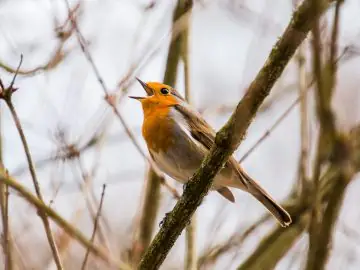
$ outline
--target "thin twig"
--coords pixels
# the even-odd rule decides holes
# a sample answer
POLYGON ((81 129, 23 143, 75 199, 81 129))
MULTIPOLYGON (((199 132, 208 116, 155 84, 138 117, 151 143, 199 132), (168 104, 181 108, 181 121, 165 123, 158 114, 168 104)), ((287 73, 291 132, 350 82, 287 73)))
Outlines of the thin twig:
POLYGON ((253 153, 256 148, 268 137, 287 116, 292 110, 299 102, 301 98, 300 96, 294 100, 290 105, 280 116, 271 126, 255 143, 249 150, 247 150, 245 154, 240 158, 238 162, 241 163, 252 153, 253 153))
MULTIPOLYGON (((253 146, 251 146, 239 160, 239 164, 240 163, 244 162, 245 159, 249 157, 250 154, 254 152, 265 139, 270 136, 270 135, 289 114, 296 106, 308 93, 313 85, 315 81, 315 78, 307 78, 310 76, 305 76, 306 87, 302 90, 305 90, 301 93, 299 95, 289 106, 269 128, 255 143, 253 146)), ((346 54, 346 48, 341 55, 336 59, 336 64, 340 62, 339 61, 343 59, 343 58, 346 54)))
MULTIPOLYGON (((95 173, 95 167, 91 174, 85 172, 85 169, 81 160, 80 155, 77 159, 79 168, 80 168, 82 178, 82 182, 80 185, 80 189, 83 191, 84 195, 85 202, 89 211, 89 212, 93 219, 97 218, 96 217, 96 210, 94 205, 92 204, 96 203, 96 198, 95 194, 91 188, 90 191, 88 187, 92 185, 91 181, 91 177, 93 177, 95 173), (89 191, 89 195, 87 191, 89 191)), ((103 227, 101 223, 100 222, 97 226, 97 228, 98 234, 101 242, 109 251, 111 253, 110 245, 105 233, 104 232, 103 227)))
MULTIPOLYGON (((3 233, 3 239, 2 243, 4 255, 4 262, 5 270, 13 270, 13 265, 12 246, 10 229, 9 214, 9 193, 8 186, 0 182, 0 203, 2 223, 3 233)), ((3 163, 3 148, 2 125, 2 109, 0 106, 0 169, 5 171, 5 167, 3 163)), ((1 85, 2 88, 2 82, 1 85)))
POLYGON ((209 266, 207 265, 215 264, 217 260, 219 260, 221 256, 228 254, 234 249, 239 250, 241 246, 245 241, 251 235, 262 225, 271 218, 271 215, 266 214, 247 228, 243 232, 239 233, 237 232, 230 237, 225 241, 210 248, 206 249, 203 253, 199 258, 197 264, 199 269, 204 266, 209 266))
MULTIPOLYGON (((94 241, 98 225, 99 220, 101 213, 102 208, 105 195, 106 184, 103 184, 103 187, 100 201, 99 205, 94 221, 94 225, 92 235, 90 241, 92 243, 94 243, 94 241)), ((90 252, 90 250, 88 247, 86 253, 81 269, 84 270, 86 270, 85 269, 90 252)))
POLYGON ((163 177, 159 178, 159 177, 152 169, 148 169, 147 175, 145 183, 145 187, 142 204, 141 215, 137 226, 139 230, 135 230, 137 235, 134 242, 132 250, 132 260, 135 265, 137 265, 141 257, 144 252, 148 247, 151 241, 156 223, 156 219, 157 215, 160 205, 161 195, 161 191, 160 186, 162 181, 166 181, 163 177))
MULTIPOLYGON (((59 42, 56 47, 52 55, 46 63, 38 66, 39 67, 32 68, 27 70, 23 70, 19 68, 15 69, 4 63, 0 61, 0 67, 7 71, 7 72, 27 76, 31 76, 41 71, 48 71, 58 66, 65 58, 69 53, 69 51, 64 51, 64 46, 67 40, 71 37, 73 30, 72 26, 69 30, 64 30, 66 26, 68 21, 65 21, 63 25, 55 28, 55 33, 59 40, 59 42)), ((79 10, 80 6, 80 2, 71 10, 71 14, 75 13, 79 10)))
POLYGON ((78 241, 83 247, 87 248, 96 256, 100 258, 110 265, 116 266, 121 269, 130 269, 128 265, 115 259, 110 257, 108 253, 102 248, 98 247, 93 243, 90 242, 87 238, 81 231, 70 224, 55 211, 49 207, 40 200, 35 196, 26 188, 20 184, 14 179, 10 176, 8 176, 2 171, 0 171, 0 182, 5 183, 18 192, 19 192, 22 197, 41 212, 45 212, 49 218, 50 218, 60 227, 72 237, 78 241))
POLYGON ((152 162, 142 149, 134 134, 132 132, 130 128, 117 108, 117 101, 116 95, 110 93, 100 73, 100 72, 95 64, 93 59, 86 45, 85 39, 82 34, 79 28, 75 19, 70 12, 70 6, 68 0, 64 0, 68 10, 68 15, 73 26, 75 30, 77 39, 83 53, 91 66, 100 85, 105 95, 105 100, 112 109, 124 128, 125 131, 135 147, 144 159, 150 163, 157 173, 161 174, 159 170, 156 165, 152 162))
POLYGON ((300 194, 304 194, 304 192, 308 186, 308 178, 307 169, 308 165, 309 143, 308 136, 309 138, 308 119, 308 108, 307 110, 308 103, 307 94, 308 90, 307 86, 306 69, 306 60, 304 50, 304 45, 300 45, 298 52, 298 85, 300 100, 300 129, 301 145, 301 149, 299 161, 299 173, 298 180, 300 188, 300 194))
MULTIPOLYGON (((312 210, 313 201, 310 197, 305 201, 300 198, 295 200, 290 195, 283 205, 287 205, 287 208, 292 216, 297 218, 294 221, 295 224, 284 230, 275 229, 262 239, 258 245, 247 259, 241 263, 238 269, 246 270, 255 269, 273 269, 302 234, 310 222, 310 217, 312 210)), ((321 177, 320 197, 322 206, 329 206, 327 209, 330 219, 337 215, 339 205, 337 200, 342 197, 343 192, 344 182, 348 184, 353 179, 355 174, 360 171, 360 126, 353 128, 346 138, 348 139, 350 152, 346 159, 346 166, 351 166, 351 174, 346 176, 348 178, 344 180, 344 171, 343 164, 334 163, 327 167, 321 177), (330 202, 334 196, 338 198, 330 204, 330 202)), ((322 235, 328 235, 329 229, 332 230, 333 226, 326 222, 326 228, 319 233, 322 235)), ((323 246, 328 243, 321 241, 319 245, 323 246)), ((316 267, 312 269, 320 269, 316 267)))
MULTIPOLYGON (((194 213, 189 223, 186 227, 186 236, 185 265, 184 270, 197 270, 197 251, 196 238, 197 224, 196 213, 194 213)), ((190 36, 190 30, 189 26, 191 13, 187 18, 187 26, 184 30, 180 35, 180 42, 181 48, 180 50, 184 68, 184 76, 185 94, 185 98, 187 103, 191 104, 190 76, 189 51, 190 46, 189 42, 190 36)), ((191 11, 193 4, 192 0, 182 5, 189 5, 183 9, 186 13, 187 10, 191 11)))
MULTIPOLYGON (((309 245, 306 268, 307 270, 324 269, 329 254, 331 238, 335 221, 341 205, 347 184, 353 176, 347 172, 348 147, 336 129, 333 113, 331 109, 331 102, 335 86, 335 80, 337 73, 337 63, 336 59, 338 51, 337 50, 339 19, 340 7, 343 1, 337 1, 335 11, 335 15, 330 47, 330 54, 325 65, 325 72, 321 72, 321 54, 320 37, 318 21, 314 24, 313 31, 313 68, 317 81, 316 97, 317 107, 317 115, 320 126, 318 138, 318 144, 314 169, 314 200, 309 231, 309 245), (326 164, 326 161, 330 161, 330 164, 341 167, 342 173, 341 177, 347 180, 341 180, 332 197, 325 209, 321 208, 320 201, 319 180, 321 171, 326 164)), ((318 2, 314 0, 313 7, 315 10, 319 9, 318 2)))
MULTIPOLYGON (((41 192, 35 169, 30 152, 30 151, 23 129, 21 123, 14 106, 12 102, 12 96, 13 92, 17 90, 14 86, 15 81, 18 73, 16 72, 8 88, 2 90, 0 98, 4 100, 8 107, 12 116, 22 142, 28 165, 29 170, 32 178, 34 187, 39 200, 43 202, 43 198, 41 192)), ((46 214, 39 210, 39 215, 43 222, 47 238, 50 245, 51 249, 56 265, 58 269, 63 269, 63 268, 57 248, 51 229, 49 221, 47 218, 46 214)), ((17 71, 20 69, 23 60, 23 56, 21 55, 19 64, 17 68, 17 71)))

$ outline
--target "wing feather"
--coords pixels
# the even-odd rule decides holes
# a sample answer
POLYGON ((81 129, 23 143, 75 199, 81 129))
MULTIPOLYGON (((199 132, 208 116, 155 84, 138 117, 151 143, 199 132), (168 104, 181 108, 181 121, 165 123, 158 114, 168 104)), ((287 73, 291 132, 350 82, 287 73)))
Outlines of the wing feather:
MULTIPOLYGON (((175 105, 175 109, 182 114, 188 125, 190 129, 190 132, 194 139, 195 139, 199 142, 209 150, 213 145, 215 141, 216 132, 201 116, 199 113, 193 110, 188 106, 180 104, 175 105)), ((234 170, 238 173, 240 180, 244 186, 244 187, 248 187, 248 181, 244 176, 240 167, 234 157, 230 157, 228 161, 227 161, 225 165, 234 170)))

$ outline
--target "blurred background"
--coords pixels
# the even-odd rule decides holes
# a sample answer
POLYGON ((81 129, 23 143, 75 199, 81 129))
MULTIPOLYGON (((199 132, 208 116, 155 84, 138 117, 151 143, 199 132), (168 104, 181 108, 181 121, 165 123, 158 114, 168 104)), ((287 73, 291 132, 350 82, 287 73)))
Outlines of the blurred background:
MULTIPOLYGON (((166 82, 188 97, 190 101, 216 129, 221 128, 266 60, 273 46, 286 28, 297 5, 297 1, 245 0, 195 0, 193 6, 172 0, 137 1, 123 0, 0 0, 0 78, 5 86, 10 84, 22 55, 23 60, 14 85, 18 89, 13 95, 12 100, 27 139, 45 203, 91 239, 94 223, 99 224, 93 241, 107 250, 108 254, 130 266, 134 266, 156 232, 160 222, 176 203, 173 188, 181 195, 182 187, 166 176, 164 182, 149 172, 149 165, 142 155, 148 151, 141 136, 142 113, 141 106, 127 95, 144 95, 141 86, 134 80, 135 75, 144 81, 166 82), (116 100, 116 114, 106 101, 104 89, 116 100), (102 198, 101 218, 95 219, 102 198), (149 188, 151 181, 155 187, 149 188), (102 197, 104 183, 106 187, 102 197)), ((312 178, 319 126, 317 118, 313 87, 311 38, 307 38, 301 46, 261 107, 240 147, 234 154, 248 173, 262 184, 276 200, 289 205, 299 192, 303 178, 312 178), (299 101, 301 90, 307 98, 299 101)), ((236 204, 230 204, 215 192, 208 195, 198 209, 192 223, 192 234, 184 231, 160 269, 278 269, 303 269, 307 263, 309 241, 305 226, 290 240, 284 240, 274 219, 266 217, 264 208, 245 192, 235 190, 236 204), (253 266, 250 257, 260 250, 264 242, 268 241, 268 252, 256 253, 269 267, 253 266), (189 242, 195 247, 195 264, 189 267, 189 242), (275 231, 278 235, 275 241, 265 237, 275 231)), ((338 70, 332 106, 338 132, 347 134, 360 123, 359 67, 360 39, 359 0, 347 0, 341 7, 338 42, 338 70)), ((42 223, 35 209, 13 190, 9 189, 9 230, 14 269, 56 269, 42 223)), ((345 193, 332 235, 332 247, 326 269, 360 269, 360 236, 358 203, 359 181, 355 171, 345 193)), ((22 142, 6 103, 1 101, 1 161, 13 178, 33 192, 33 186, 22 142)), ((51 223, 54 235, 65 269, 82 269, 86 249, 55 224, 51 223)), ((320 21, 321 39, 325 55, 329 50, 335 9, 333 4, 320 21)), ((111 269, 97 257, 90 254, 85 269, 111 269)), ((5 269, 4 251, 1 256, 1 269, 5 269)))

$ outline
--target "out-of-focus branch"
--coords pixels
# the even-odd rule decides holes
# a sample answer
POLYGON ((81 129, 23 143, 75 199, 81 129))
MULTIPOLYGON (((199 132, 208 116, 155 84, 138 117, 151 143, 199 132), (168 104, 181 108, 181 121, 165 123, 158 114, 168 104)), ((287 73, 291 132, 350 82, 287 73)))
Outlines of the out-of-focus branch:
MULTIPOLYGON (((121 102, 127 93, 129 88, 135 80, 134 79, 134 74, 139 73, 144 66, 159 52, 161 47, 164 43, 164 39, 161 39, 151 52, 148 53, 148 55, 144 55, 140 57, 141 61, 135 65, 131 66, 127 74, 122 78, 118 84, 118 90, 121 91, 119 98, 118 103, 122 103, 121 102)), ((175 21, 173 19, 173 25, 171 29, 171 34, 170 43, 172 43, 177 39, 178 39, 182 32, 185 31, 188 25, 188 21, 191 14, 191 9, 184 13, 175 21)), ((193 0, 178 0, 184 3, 184 5, 188 5, 193 0)), ((151 40, 149 46, 153 44, 153 40, 151 40)), ((174 48, 177 49, 179 48, 174 48)))
POLYGON ((306 189, 308 189, 308 174, 307 170, 309 163, 309 141, 308 108, 308 101, 307 94, 308 86, 307 88, 306 67, 306 61, 304 49, 304 45, 300 45, 298 52, 298 88, 300 99, 300 128, 301 146, 301 150, 300 154, 298 172, 299 170, 298 178, 299 188, 297 190, 299 194, 304 194, 306 189))
POLYGON ((87 248, 96 256, 100 258, 109 264, 117 267, 120 269, 130 269, 130 267, 122 262, 120 262, 115 259, 110 257, 107 252, 100 248, 90 241, 83 234, 81 231, 71 225, 56 212, 45 204, 35 196, 26 188, 20 184, 14 179, 10 176, 6 175, 3 171, 0 171, 0 182, 5 184, 17 191, 25 200, 35 207, 36 207, 39 212, 42 211, 50 218, 60 227, 72 237, 78 241, 83 247, 87 248))
MULTIPOLYGON (((343 185, 349 183, 355 174, 360 171, 360 126, 353 128, 347 137, 348 147, 349 153, 347 154, 343 164, 334 163, 328 167, 321 177, 319 193, 321 205, 323 207, 328 206, 326 212, 326 224, 324 228, 324 232, 321 232, 323 242, 319 243, 322 245, 327 243, 325 240, 333 226, 328 223, 332 218, 337 217, 337 213, 339 206, 339 199, 341 202, 343 185), (346 172, 346 179, 344 179, 344 167, 346 172), (336 193, 339 189, 339 194, 336 193), (336 194, 341 196, 336 197, 336 194), (335 201, 334 196, 337 198, 335 201)), ((283 245, 287 243, 294 243, 306 229, 310 222, 310 217, 312 210, 313 199, 309 198, 306 200, 299 198, 295 200, 290 196, 284 204, 285 208, 289 210, 290 215, 294 218, 294 223, 299 224, 298 222, 304 222, 304 226, 298 227, 298 230, 291 230, 292 226, 280 232, 276 229, 272 232, 257 246, 253 252, 239 267, 239 269, 267 269, 271 265, 275 266, 285 253, 285 251, 275 256, 276 251, 283 249, 283 245), (267 240, 272 238, 272 242, 267 240), (287 233, 290 228, 291 232, 287 233)), ((288 248, 292 247, 289 244, 288 248)))
POLYGON ((227 254, 236 248, 238 250, 247 238, 258 228, 272 216, 266 215, 259 220, 253 224, 241 233, 235 233, 222 243, 216 245, 204 251, 202 255, 199 257, 197 265, 198 265, 198 270, 211 264, 215 264, 218 259, 222 256, 227 254))
MULTIPOLYGON (((1 215, 2 225, 3 231, 1 244, 3 249, 5 270, 12 270, 13 268, 12 244, 11 237, 10 228, 9 215, 9 193, 8 186, 0 182, 0 203, 1 215)), ((2 127, 2 107, 0 107, 0 170, 5 170, 3 162, 2 127)), ((3 87, 2 82, 0 87, 4 88, 3 87)))
MULTIPOLYGON (((97 230, 102 208, 105 195, 105 192, 106 186, 104 183, 103 187, 99 205, 96 215, 94 219, 94 225, 92 235, 90 240, 92 244, 93 243, 94 243, 96 232, 97 230)), ((84 270, 86 269, 86 265, 90 254, 90 250, 88 246, 81 269, 84 270)))
POLYGON ((187 270, 196 270, 197 268, 197 255, 196 234, 196 227, 197 229, 196 215, 194 214, 191 219, 190 223, 186 226, 186 244, 185 261, 185 265, 184 269, 187 270))
MULTIPOLYGON (((185 189, 183 195, 177 203, 173 210, 167 215, 161 228, 149 248, 140 262, 139 269, 158 269, 164 260, 171 248, 210 188, 214 177, 230 156, 239 145, 247 129, 263 101, 267 97, 276 81, 280 76, 298 47, 306 37, 316 17, 312 9, 310 0, 305 0, 295 12, 289 24, 284 33, 275 45, 266 62, 250 86, 247 92, 239 103, 233 114, 225 125, 216 135, 215 143, 199 169, 191 179, 185 189)), ((322 1, 322 7, 323 11, 327 8, 329 1, 322 1)))
MULTIPOLYGON (((70 52, 65 52, 63 49, 65 41, 70 37, 70 35, 68 36, 62 40, 60 42, 57 46, 52 55, 46 64, 41 65, 35 68, 30 69, 26 70, 19 70, 18 74, 21 75, 27 75, 29 76, 34 75, 38 72, 43 71, 48 71, 55 68, 56 67, 63 61, 68 54, 70 52)), ((2 68, 6 71, 10 73, 15 73, 16 69, 13 68, 6 64, 1 61, 0 62, 0 68, 2 68)))
MULTIPOLYGON (((322 73, 321 60, 321 44, 319 28, 319 21, 315 23, 313 29, 313 68, 317 83, 316 96, 317 114, 320 125, 317 154, 315 162, 313 181, 314 181, 314 203, 309 231, 309 246, 306 270, 324 269, 327 261, 328 255, 331 249, 330 245, 333 228, 341 205, 346 187, 352 176, 352 172, 348 172, 347 159, 348 151, 345 139, 337 132, 335 125, 334 115, 331 109, 331 103, 334 90, 337 72, 337 50, 339 19, 340 8, 343 1, 337 1, 335 10, 335 14, 330 49, 330 54, 325 65, 325 71, 322 73), (321 207, 319 196, 319 181, 320 173, 327 161, 334 166, 340 166, 342 170, 341 178, 343 183, 339 183, 338 190, 334 190, 334 194, 325 209, 321 207)), ((318 1, 313 1, 313 9, 318 10, 318 1)))
MULTIPOLYGON (((142 254, 149 246, 155 225, 158 209, 160 205, 160 189, 161 185, 165 180, 162 175, 156 174, 151 166, 149 169, 147 182, 149 182, 146 187, 145 194, 145 198, 143 202, 143 209, 142 216, 140 220, 139 242, 140 246, 136 245, 136 249, 141 253, 136 257, 138 263, 142 254)), ((184 38, 187 38, 187 32, 185 31, 179 34, 175 31, 172 31, 172 35, 170 43, 165 72, 163 80, 165 84, 171 85, 175 85, 177 76, 177 71, 182 51, 182 47, 184 42, 184 38)), ((189 12, 192 7, 192 1, 179 0, 174 11, 172 28, 174 28, 177 21, 185 14, 189 12)))
POLYGON ((164 176, 159 176, 151 169, 149 169, 147 178, 141 215, 139 227, 138 238, 135 243, 132 251, 132 255, 134 263, 138 263, 143 253, 150 244, 153 233, 156 223, 156 218, 160 203, 161 196, 160 191, 161 191, 160 186, 161 182, 166 179, 158 179, 164 176))
POLYGON ((337 182, 329 196, 328 204, 326 205, 326 209, 323 216, 321 224, 321 228, 317 237, 317 241, 320 243, 316 251, 316 260, 313 260, 311 266, 307 265, 313 269, 320 270, 325 269, 326 263, 330 252, 332 248, 331 245, 332 236, 339 214, 343 201, 346 189, 347 186, 351 179, 350 179, 353 175, 346 174, 348 175, 341 174, 337 182))
MULTIPOLYGON (((18 73, 16 71, 9 86, 5 88, 1 82, 0 85, 0 99, 3 99, 7 105, 9 109, 20 137, 24 150, 30 173, 36 193, 39 199, 39 200, 43 202, 43 198, 35 169, 30 152, 26 137, 23 130, 21 123, 15 108, 12 101, 12 97, 13 93, 18 89, 14 87, 15 81, 18 73)), ((42 220, 44 227, 47 239, 49 243, 56 265, 58 269, 63 269, 62 262, 61 262, 57 247, 51 229, 50 223, 48 219, 46 214, 40 208, 39 215, 42 220)), ((20 61, 17 70, 19 70, 22 64, 23 56, 21 55, 20 61)))
POLYGON ((78 43, 81 49, 87 60, 91 66, 98 81, 105 95, 105 100, 108 104, 113 110, 115 114, 120 121, 124 128, 128 136, 133 143, 133 144, 141 155, 147 160, 151 163, 147 156, 142 149, 136 138, 127 124, 119 110, 117 109, 116 102, 116 96, 110 93, 97 67, 94 62, 93 58, 88 49, 86 45, 85 39, 80 30, 78 26, 75 18, 71 12, 70 6, 68 0, 64 0, 68 10, 68 17, 75 31, 78 43))
MULTIPOLYGON (((93 206, 93 204, 96 204, 96 196, 93 190, 88 187, 92 185, 92 176, 95 175, 95 169, 94 167, 93 172, 89 173, 86 172, 81 159, 80 156, 77 159, 78 163, 81 173, 82 178, 82 182, 80 185, 80 189, 83 191, 84 195, 84 199, 90 214, 93 220, 96 220, 97 213, 96 210, 96 206, 93 206), (89 191, 90 194, 88 194, 88 189, 89 191)), ((100 242, 109 250, 110 254, 112 254, 109 242, 104 231, 103 224, 99 222, 97 222, 96 228, 99 238, 100 242)), ((107 228, 109 228, 109 226, 107 223, 107 228)), ((104 221, 104 219, 101 220, 104 221)))
MULTIPOLYGON (((16 73, 20 75, 31 76, 41 71, 48 71, 57 67, 66 57, 69 53, 69 51, 64 51, 64 46, 66 42, 71 36, 73 32, 74 28, 70 26, 67 30, 68 19, 63 25, 59 26, 54 29, 56 36, 58 39, 58 43, 54 51, 47 62, 37 67, 25 70, 26 69, 17 69, 10 66, 0 61, 0 68, 1 68, 10 73, 16 73)), ((72 8, 70 12, 71 12, 72 16, 76 16, 76 12, 80 9, 80 2, 72 8)))
POLYGON ((239 270, 262 269, 274 269, 277 263, 287 252, 294 244, 299 236, 305 229, 308 223, 309 219, 309 215, 303 215, 294 221, 292 225, 284 230, 284 229, 278 226, 267 236, 263 238, 259 245, 256 249, 247 260, 240 265, 237 269, 239 270))
MULTIPOLYGON (((195 212, 186 228, 185 236, 186 242, 185 259, 185 263, 184 270, 197 270, 197 250, 196 239, 197 223, 196 214, 195 212)), ((180 36, 181 48, 180 47, 182 62, 183 60, 184 72, 185 98, 188 103, 191 104, 190 78, 189 50, 190 29, 189 25, 190 21, 190 16, 188 16, 186 21, 187 26, 180 36)), ((182 5, 189 5, 183 10, 190 11, 193 5, 192 0, 182 5)))

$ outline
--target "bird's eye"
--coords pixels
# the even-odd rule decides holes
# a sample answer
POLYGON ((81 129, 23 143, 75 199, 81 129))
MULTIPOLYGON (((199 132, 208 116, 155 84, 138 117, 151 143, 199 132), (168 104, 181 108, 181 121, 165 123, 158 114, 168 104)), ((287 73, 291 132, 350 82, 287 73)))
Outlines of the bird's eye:
POLYGON ((163 88, 160 90, 161 94, 166 95, 170 92, 169 91, 167 88, 163 88))

